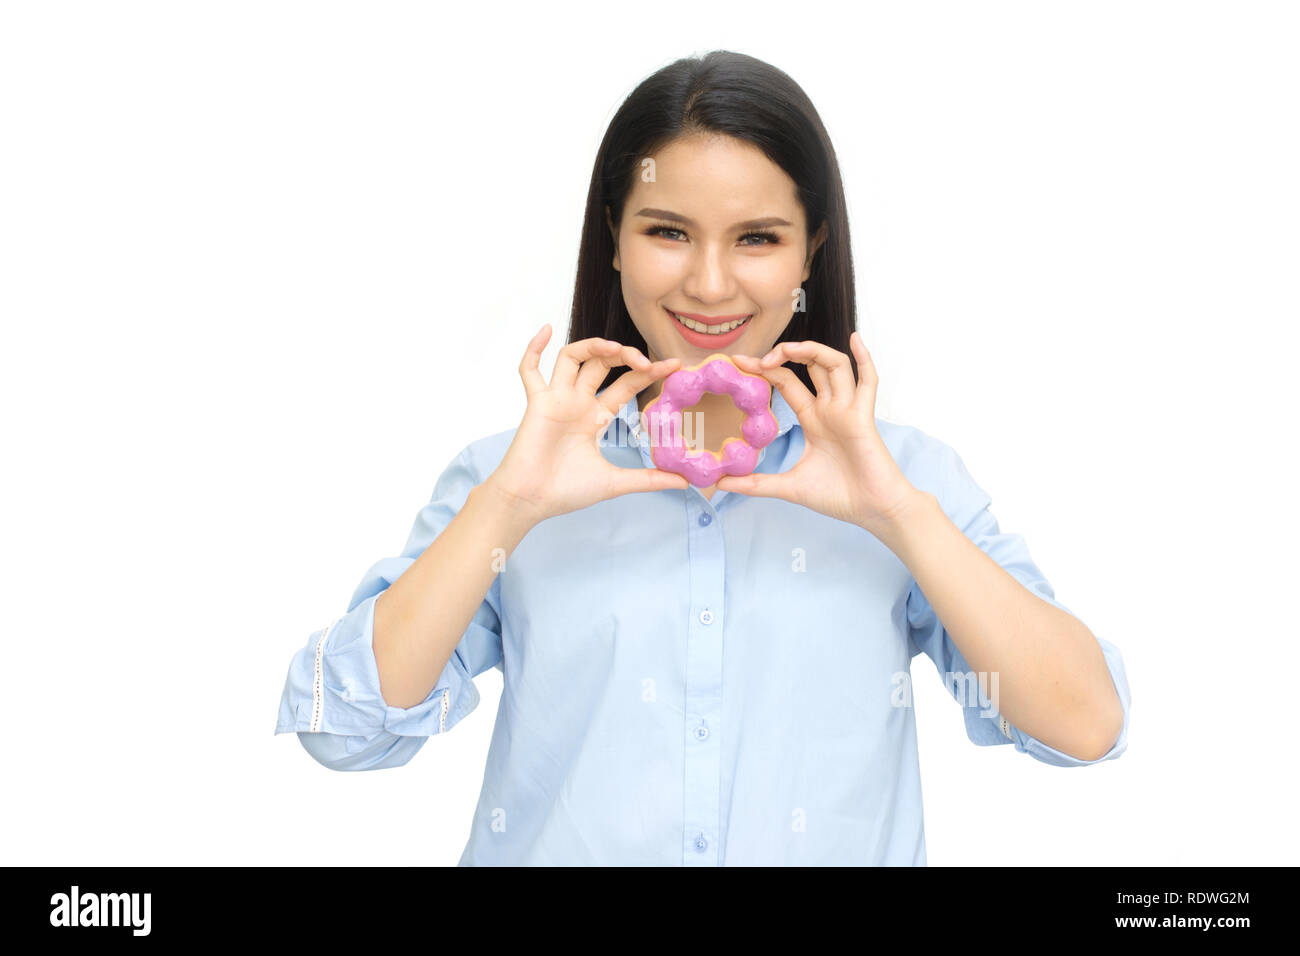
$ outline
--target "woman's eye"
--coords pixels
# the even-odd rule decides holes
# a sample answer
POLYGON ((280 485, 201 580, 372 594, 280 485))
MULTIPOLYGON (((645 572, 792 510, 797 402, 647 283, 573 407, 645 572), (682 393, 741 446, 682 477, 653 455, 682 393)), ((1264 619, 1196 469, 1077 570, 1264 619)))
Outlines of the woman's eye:
MULTIPOLYGON (((741 236, 741 242, 745 245, 763 245, 776 244, 780 241, 776 234, 769 232, 752 232, 741 236), (748 243, 744 241, 751 238, 763 240, 756 243, 748 243)), ((681 234, 681 230, 665 226, 654 226, 647 230, 647 235, 672 239, 681 234)))
MULTIPOLYGON (((653 236, 663 235, 665 233, 680 233, 680 230, 664 226, 655 226, 648 230, 647 234, 653 236)), ((663 236, 666 238, 671 238, 667 236, 663 236)))

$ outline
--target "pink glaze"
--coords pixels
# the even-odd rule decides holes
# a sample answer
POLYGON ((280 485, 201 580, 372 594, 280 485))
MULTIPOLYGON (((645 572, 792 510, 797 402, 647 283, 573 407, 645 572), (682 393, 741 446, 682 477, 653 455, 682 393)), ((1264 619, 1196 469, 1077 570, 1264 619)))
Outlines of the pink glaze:
POLYGON ((752 473, 757 464, 759 450, 772 442, 778 433, 778 424, 770 409, 771 386, 763 377, 742 372, 724 353, 715 353, 693 368, 678 370, 667 377, 660 394, 645 410, 651 445, 651 457, 657 469, 683 475, 693 486, 710 487, 723 475, 742 476, 752 473), (729 395, 747 417, 741 428, 743 438, 727 438, 719 453, 707 450, 689 452, 682 433, 682 411, 698 403, 704 392, 729 395))

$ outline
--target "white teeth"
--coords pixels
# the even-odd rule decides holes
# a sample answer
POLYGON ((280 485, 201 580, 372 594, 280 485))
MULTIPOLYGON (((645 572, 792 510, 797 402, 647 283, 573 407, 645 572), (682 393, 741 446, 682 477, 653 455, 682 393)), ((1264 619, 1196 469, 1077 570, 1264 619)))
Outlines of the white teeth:
POLYGON ((748 321, 749 317, 726 324, 710 326, 681 316, 669 310, 672 315, 681 323, 688 328, 705 334, 720 335, 733 330, 748 321))

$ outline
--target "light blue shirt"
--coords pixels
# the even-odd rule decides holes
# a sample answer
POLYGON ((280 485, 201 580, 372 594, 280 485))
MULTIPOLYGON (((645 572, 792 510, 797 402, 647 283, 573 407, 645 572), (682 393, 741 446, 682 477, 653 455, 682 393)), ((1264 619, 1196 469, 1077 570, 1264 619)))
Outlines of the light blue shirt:
MULTIPOLYGON (((415 561, 501 461, 515 433, 513 429, 472 442, 449 464, 416 520, 400 556, 381 559, 363 576, 345 615, 312 636, 291 660, 275 733, 295 732, 313 758, 332 770, 371 770, 404 765, 432 736, 452 729, 480 703, 473 677, 494 666, 503 673, 503 687, 480 796, 460 865, 925 865, 926 859, 916 728, 910 693, 910 661, 924 651, 961 708, 967 735, 977 746, 1007 744, 1049 765, 1078 766, 1118 757, 1127 746, 1130 694, 1119 649, 1098 640, 1125 712, 1122 731, 1110 751, 1095 761, 1076 760, 1007 724, 990 706, 994 687, 980 685, 901 560, 864 529, 782 500, 717 491, 709 501, 696 488, 626 495, 536 524, 507 559, 426 701, 404 710, 382 700, 372 644, 374 599, 415 561)), ((1019 535, 1001 532, 981 491, 952 448, 915 428, 876 419, 879 434, 911 483, 936 495, 944 511, 978 546, 1033 592, 1062 609, 1019 535)), ((653 467, 634 397, 601 436, 603 455, 620 467, 653 467)), ((772 404, 780 435, 760 453, 758 472, 787 472, 803 454, 803 432, 785 399, 774 388, 772 404)))

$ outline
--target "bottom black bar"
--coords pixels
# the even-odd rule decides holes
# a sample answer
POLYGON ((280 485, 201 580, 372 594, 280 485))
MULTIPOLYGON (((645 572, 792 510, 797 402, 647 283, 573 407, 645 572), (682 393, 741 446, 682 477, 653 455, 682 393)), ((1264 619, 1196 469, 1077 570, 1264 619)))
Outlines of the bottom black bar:
POLYGON ((957 931, 1039 941, 1099 935, 1159 938, 1172 934, 1182 944, 1194 936, 1227 945, 1256 930, 1286 928, 1282 910, 1296 867, 1188 867, 1153 868, 927 868, 907 869, 805 868, 798 876, 766 868, 729 868, 705 880, 699 871, 674 877, 621 867, 615 875, 572 868, 545 876, 542 887, 527 869, 473 871, 467 868, 7 867, 3 911, 5 928, 22 938, 28 931, 75 937, 84 942, 161 939, 212 942, 275 938, 338 943, 352 936, 370 942, 409 923, 413 930, 428 932, 430 916, 471 933, 480 922, 487 933, 534 912, 547 921, 533 925, 559 928, 576 917, 575 936, 587 938, 586 917, 649 918, 657 936, 665 922, 706 920, 719 928, 736 919, 752 931, 754 919, 817 931, 843 924, 865 945, 883 940, 891 929, 957 931))

